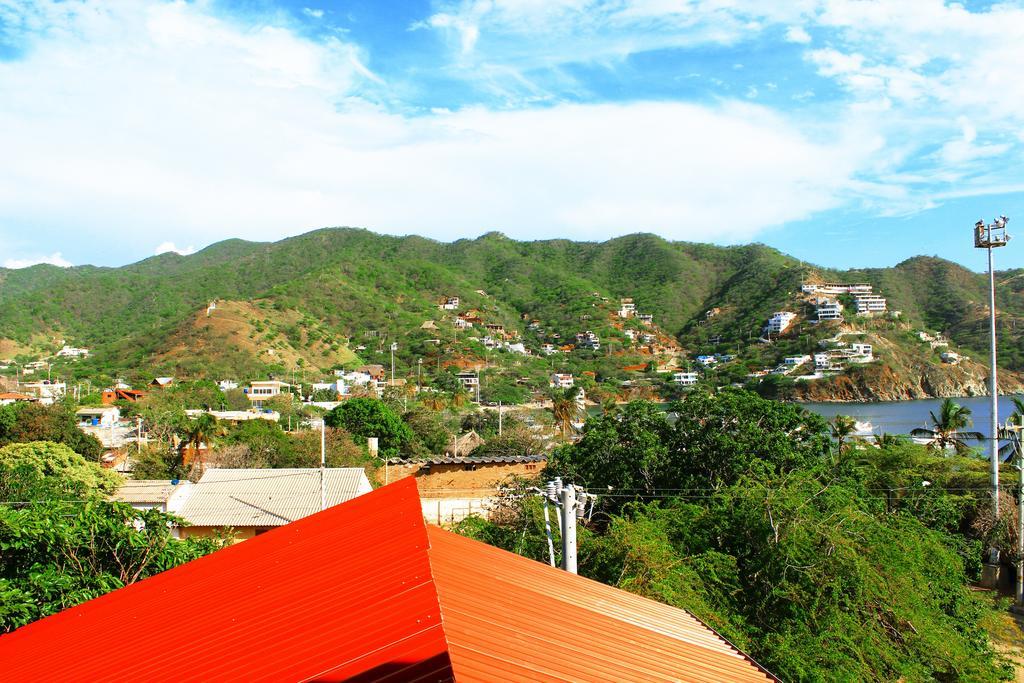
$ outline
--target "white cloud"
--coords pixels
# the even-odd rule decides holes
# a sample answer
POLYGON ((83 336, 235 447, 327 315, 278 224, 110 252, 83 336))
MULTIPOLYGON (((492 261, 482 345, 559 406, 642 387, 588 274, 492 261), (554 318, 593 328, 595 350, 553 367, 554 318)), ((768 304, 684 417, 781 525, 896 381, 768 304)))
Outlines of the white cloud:
POLYGON ((787 31, 785 35, 786 40, 793 43, 806 44, 811 42, 811 36, 802 26, 792 26, 787 31))
MULTIPOLYGON (((709 106, 675 103, 565 105, 512 112, 475 108, 416 115, 390 113, 361 99, 360 92, 378 84, 362 73, 359 49, 336 40, 318 43, 271 24, 245 25, 208 14, 203 6, 180 3, 145 7, 126 1, 61 15, 57 30, 25 35, 32 47, 23 61, 0 63, 0 144, 7 162, 0 167, 0 217, 8 227, 40 220, 74 227, 82 239, 138 241, 140 233, 185 244, 205 244, 229 236, 267 240, 325 225, 357 225, 388 232, 416 232, 448 240, 497 228, 519 237, 562 235, 595 238, 647 229, 674 238, 737 242, 750 239, 762 229, 847 202, 857 173, 875 148, 835 130, 823 132, 762 107, 727 102, 709 106)), ((170 242, 160 247, 182 252, 170 242)))
POLYGON ((173 242, 167 241, 157 246, 154 251, 154 255, 158 255, 170 252, 185 256, 195 253, 196 249, 193 245, 183 248, 178 248, 173 242))
POLYGON ((55 252, 50 255, 35 258, 15 259, 6 259, 2 267, 12 269, 19 269, 41 264, 48 264, 64 268, 73 267, 72 263, 62 257, 61 252, 55 252))
POLYGON ((307 7, 302 9, 302 13, 307 16, 317 19, 323 18, 324 14, 324 10, 316 8, 309 8, 307 7))

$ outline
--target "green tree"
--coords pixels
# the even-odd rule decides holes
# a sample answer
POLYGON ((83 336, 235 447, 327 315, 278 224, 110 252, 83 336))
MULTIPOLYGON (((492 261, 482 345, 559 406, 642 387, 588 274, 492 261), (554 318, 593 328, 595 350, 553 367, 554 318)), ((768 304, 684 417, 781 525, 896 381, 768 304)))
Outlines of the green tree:
POLYGON ((126 504, 105 501, 93 495, 83 501, 65 502, 50 500, 16 507, 0 505, 0 628, 5 632, 186 562, 215 550, 219 546, 214 540, 177 540, 171 537, 171 517, 156 510, 139 511, 126 504))
POLYGON ((273 467, 286 467, 295 466, 294 444, 278 423, 268 420, 256 419, 242 422, 229 431, 223 440, 224 444, 243 445, 248 449, 247 460, 252 466, 273 467))
POLYGON ((856 423, 853 417, 842 415, 835 415, 829 424, 831 434, 837 443, 838 451, 843 452, 846 448, 849 440, 856 428, 856 423))
POLYGON ((332 427, 345 429, 352 434, 366 438, 375 437, 379 439, 378 446, 381 457, 395 457, 414 439, 413 431, 389 408, 381 400, 366 398, 353 398, 342 403, 325 416, 326 424, 332 427))
POLYGON ((0 500, 24 501, 45 498, 72 498, 95 491, 109 493, 115 490, 122 480, 119 475, 88 460, 65 445, 46 441, 8 444, 0 449, 0 500))
POLYGON ((911 431, 912 436, 925 437, 929 439, 929 446, 941 453, 951 449, 959 455, 965 454, 971 450, 967 444, 967 440, 981 440, 985 437, 978 431, 964 431, 972 424, 970 408, 955 403, 951 398, 946 398, 941 404, 938 415, 930 411, 932 424, 931 428, 916 428, 911 431))
POLYGON ((94 436, 86 434, 77 427, 74 412, 70 406, 62 402, 47 406, 37 403, 24 403, 0 407, 0 446, 5 444, 38 441, 47 441, 64 444, 87 459, 94 461, 98 461, 104 450, 101 443, 94 436))

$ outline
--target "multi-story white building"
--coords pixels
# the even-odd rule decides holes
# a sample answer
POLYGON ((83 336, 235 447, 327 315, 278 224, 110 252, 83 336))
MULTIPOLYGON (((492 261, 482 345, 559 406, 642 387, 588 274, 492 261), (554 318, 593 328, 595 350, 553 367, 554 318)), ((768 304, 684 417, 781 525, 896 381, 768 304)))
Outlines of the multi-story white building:
POLYGON ((265 381, 252 381, 246 392, 253 408, 259 409, 263 409, 265 401, 282 394, 284 390, 290 388, 290 384, 277 380, 269 380, 265 381))
POLYGON ((772 334, 781 334, 787 330, 795 319, 797 317, 795 313, 784 311, 776 312, 769 318, 767 326, 768 332, 772 334))
POLYGON ((636 313, 636 306, 632 298, 624 298, 620 300, 620 308, 617 315, 622 318, 628 318, 633 317, 636 313))
POLYGON ((813 357, 816 370, 817 369, 827 369, 830 364, 830 354, 826 352, 818 352, 820 353, 815 353, 813 357))
POLYGON ((879 295, 869 294, 855 295, 855 301, 857 309, 857 315, 872 315, 885 312, 887 306, 885 298, 879 295))
POLYGON ((56 355, 59 357, 67 357, 71 358, 88 357, 90 353, 90 350, 85 348, 78 348, 65 345, 62 349, 58 351, 56 355))
POLYGON ((556 373, 551 375, 550 382, 550 387, 565 389, 574 387, 574 378, 572 374, 568 373, 556 373))
POLYGON ((822 283, 816 284, 806 283, 801 286, 801 291, 806 294, 820 293, 825 294, 870 294, 872 291, 872 285, 864 283, 847 284, 839 283, 822 283))
POLYGON ((844 307, 837 301, 825 299, 819 299, 817 304, 816 311, 818 321, 843 320, 842 312, 844 307))
POLYGON ((638 321, 645 325, 653 325, 653 314, 637 314, 636 317, 638 321))
POLYGON ((673 374, 673 382, 682 386, 694 386, 698 381, 698 373, 694 372, 680 371, 673 374))
POLYGON ((595 350, 600 350, 600 341, 598 336, 592 331, 588 330, 588 331, 576 334, 576 346, 580 348, 585 348, 595 350))

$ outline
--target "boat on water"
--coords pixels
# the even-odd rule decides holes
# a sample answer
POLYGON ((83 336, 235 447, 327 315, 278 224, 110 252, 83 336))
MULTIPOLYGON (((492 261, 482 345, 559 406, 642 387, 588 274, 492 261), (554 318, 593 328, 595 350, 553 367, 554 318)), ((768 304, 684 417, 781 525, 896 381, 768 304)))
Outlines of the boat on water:
POLYGON ((873 436, 874 430, 874 426, 870 421, 866 420, 862 421, 855 421, 853 435, 859 437, 873 436))

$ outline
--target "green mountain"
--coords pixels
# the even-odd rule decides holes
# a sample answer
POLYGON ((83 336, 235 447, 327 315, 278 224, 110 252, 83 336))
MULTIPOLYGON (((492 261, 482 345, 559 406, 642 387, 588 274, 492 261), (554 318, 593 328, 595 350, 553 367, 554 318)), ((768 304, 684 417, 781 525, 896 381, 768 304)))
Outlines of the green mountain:
MULTIPOLYGON (((291 372, 299 368, 317 371, 359 362, 382 362, 392 341, 397 341, 399 363, 408 376, 421 357, 432 372, 445 360, 476 357, 538 376, 560 367, 609 374, 616 366, 656 359, 658 350, 673 354, 675 344, 690 353, 730 351, 746 358, 750 367, 787 351, 808 353, 827 331, 804 326, 768 351, 755 343, 768 316, 778 309, 808 313, 799 286, 807 277, 872 283, 902 315, 901 322, 872 328, 893 338, 915 328, 940 331, 973 356, 983 359, 986 347, 986 277, 939 258, 916 257, 892 268, 845 272, 809 267, 763 244, 729 247, 667 241, 654 235, 636 234, 602 242, 514 241, 496 232, 447 244, 422 238, 382 236, 360 229, 323 229, 273 243, 226 240, 187 257, 168 253, 119 268, 37 266, 19 270, 0 269, 0 356, 29 360, 52 354, 62 342, 92 349, 90 359, 68 363, 68 374, 142 375, 156 373, 213 377, 291 372), (583 330, 592 330, 603 339, 600 351, 578 351, 556 360, 490 352, 468 337, 485 335, 479 324, 470 332, 455 331, 455 314, 475 309, 480 320, 520 334, 528 349, 539 351, 542 343, 568 344, 583 330), (655 328, 622 321, 613 314, 623 297, 633 298, 638 311, 654 315, 655 328), (631 328, 657 336, 655 355, 642 353, 623 335, 631 328), (438 300, 449 295, 461 297, 460 311, 439 311, 438 300), (719 314, 705 321, 705 312, 715 307, 719 314), (424 322, 433 320, 437 329, 423 329, 424 322), (214 300, 218 307, 207 315, 207 305, 214 300)), ((1019 270, 998 274, 1002 360, 1009 368, 1024 369, 1024 348, 1015 326, 1024 312, 1024 278, 1019 270)))

